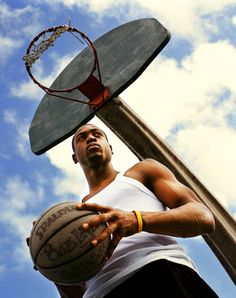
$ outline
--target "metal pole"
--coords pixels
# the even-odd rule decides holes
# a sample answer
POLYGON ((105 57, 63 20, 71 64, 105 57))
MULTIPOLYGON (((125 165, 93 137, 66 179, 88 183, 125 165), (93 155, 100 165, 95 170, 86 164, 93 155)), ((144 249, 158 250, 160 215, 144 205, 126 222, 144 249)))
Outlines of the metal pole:
POLYGON ((179 181, 191 188, 206 206, 211 210, 214 215, 216 223, 216 228, 214 232, 203 236, 204 239, 212 250, 227 272, 236 285, 236 222, 217 200, 198 179, 183 163, 172 149, 146 124, 139 117, 120 97, 117 97, 108 101, 104 106, 97 111, 96 115, 122 140, 139 159, 150 158, 156 159, 165 165, 175 174, 179 181))

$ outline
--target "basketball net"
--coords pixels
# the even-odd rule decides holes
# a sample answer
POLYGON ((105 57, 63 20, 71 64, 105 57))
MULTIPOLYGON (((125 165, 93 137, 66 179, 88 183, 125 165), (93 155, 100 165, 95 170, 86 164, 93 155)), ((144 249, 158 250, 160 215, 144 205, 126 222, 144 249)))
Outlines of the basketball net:
POLYGON ((25 66, 28 73, 33 82, 46 92, 48 95, 57 97, 58 98, 64 99, 90 105, 95 109, 99 107, 104 102, 109 99, 109 92, 107 88, 103 86, 101 76, 96 48, 89 38, 82 32, 78 29, 67 25, 63 25, 55 27, 49 28, 43 31, 36 36, 30 43, 25 55, 22 57, 25 62, 25 66), (56 89, 50 88, 40 83, 33 75, 31 71, 32 66, 49 47, 53 46, 57 38, 59 38, 64 32, 68 32, 78 39, 82 42, 75 34, 79 34, 89 47, 90 44, 94 55, 94 61, 92 70, 87 79, 82 83, 73 87, 65 89, 56 89), (69 93, 77 89, 83 93, 90 101, 83 101, 66 96, 61 94, 65 93, 69 93), (93 74, 95 70, 97 70, 99 79, 96 78, 93 74))

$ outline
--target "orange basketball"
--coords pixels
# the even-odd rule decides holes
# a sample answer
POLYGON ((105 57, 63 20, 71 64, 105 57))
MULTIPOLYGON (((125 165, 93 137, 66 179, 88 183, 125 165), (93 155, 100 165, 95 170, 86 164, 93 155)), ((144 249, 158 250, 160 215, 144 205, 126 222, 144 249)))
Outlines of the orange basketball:
POLYGON ((95 247, 91 245, 91 240, 103 230, 106 226, 104 223, 85 232, 82 228, 82 224, 88 221, 87 220, 98 213, 86 210, 77 210, 75 202, 64 202, 54 206, 43 213, 36 222, 31 232, 29 246, 32 259, 38 271, 50 280, 59 284, 72 285, 85 281, 94 276, 101 269, 104 264, 104 259, 111 239, 107 239, 95 247))

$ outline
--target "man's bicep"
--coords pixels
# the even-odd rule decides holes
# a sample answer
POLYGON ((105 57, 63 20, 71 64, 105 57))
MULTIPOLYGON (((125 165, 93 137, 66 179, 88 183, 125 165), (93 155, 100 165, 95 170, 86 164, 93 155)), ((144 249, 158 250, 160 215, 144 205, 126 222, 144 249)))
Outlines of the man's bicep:
POLYGON ((186 186, 179 182, 175 176, 169 168, 157 161, 152 159, 146 159, 136 165, 135 168, 140 175, 141 173, 141 179, 145 185, 145 186, 149 188, 164 205, 171 209, 181 206, 190 202, 197 201, 199 202, 199 200, 193 192, 186 186))
POLYGON ((171 209, 179 207, 186 204, 190 202, 194 202, 199 201, 197 197, 193 192, 193 191, 183 184, 179 182, 171 172, 167 174, 162 176, 155 180, 154 181, 153 189, 155 194, 158 198, 164 204, 171 209))

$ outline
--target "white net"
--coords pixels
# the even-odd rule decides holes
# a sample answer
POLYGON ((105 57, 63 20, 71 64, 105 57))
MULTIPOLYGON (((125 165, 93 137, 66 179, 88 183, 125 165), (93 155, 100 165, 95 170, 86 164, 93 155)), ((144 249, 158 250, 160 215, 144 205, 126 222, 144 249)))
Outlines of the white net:
POLYGON ((55 26, 55 29, 50 35, 46 34, 50 32, 45 31, 40 37, 42 38, 38 38, 32 45, 29 53, 23 56, 23 59, 28 67, 31 67, 35 61, 37 61, 43 52, 49 48, 49 47, 54 45, 55 40, 62 34, 70 29, 70 27, 66 25, 61 26, 56 28, 55 26))

